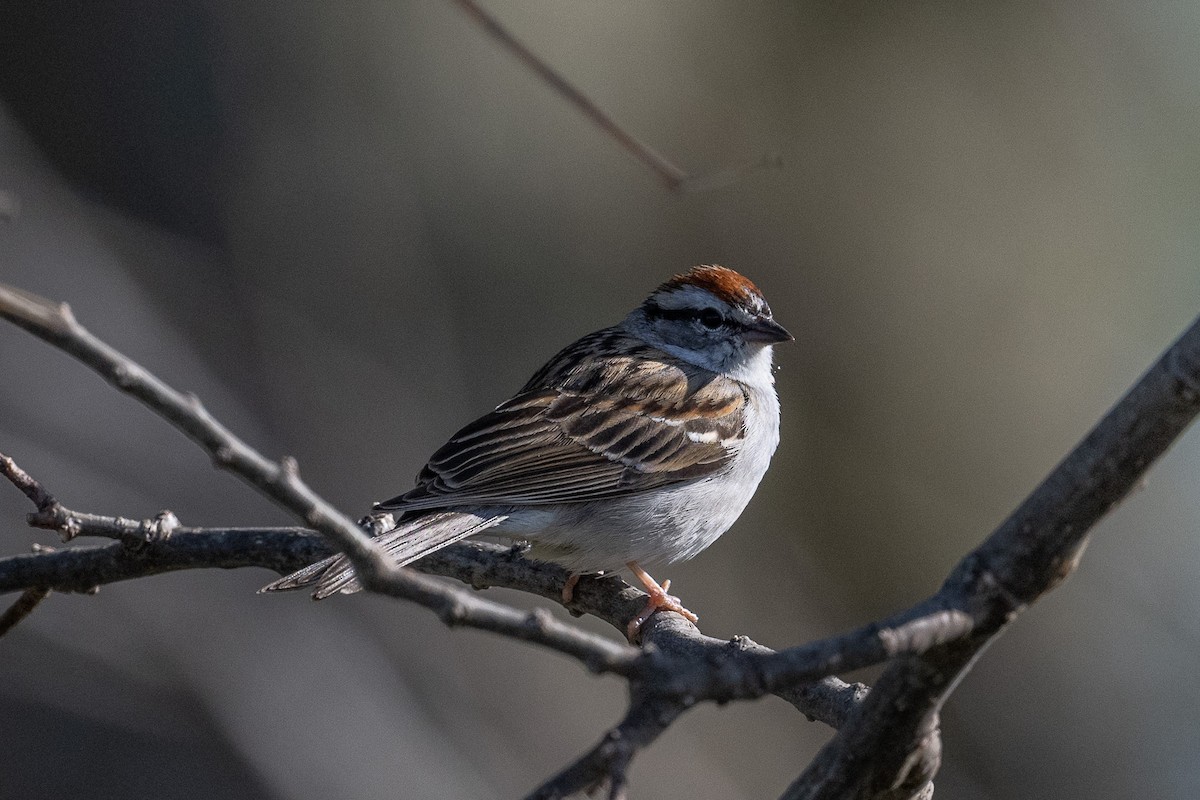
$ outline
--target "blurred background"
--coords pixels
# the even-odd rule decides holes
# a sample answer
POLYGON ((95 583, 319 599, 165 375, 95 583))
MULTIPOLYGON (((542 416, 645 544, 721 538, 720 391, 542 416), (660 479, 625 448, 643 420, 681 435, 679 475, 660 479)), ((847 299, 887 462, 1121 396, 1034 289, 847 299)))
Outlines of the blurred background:
MULTIPOLYGON (((704 191, 672 193, 446 0, 338 3, 208 0, 101 4, 48 0, 10 6, 0 29, 0 191, 12 213, 0 225, 0 280, 70 303, 86 326, 176 386, 197 392, 221 419, 269 455, 295 454, 308 481, 351 515, 408 487, 426 456, 462 423, 500 402, 562 344, 620 318, 661 280, 696 263, 721 262, 753 277, 799 342, 778 351, 784 441, 757 497, 736 527, 695 561, 664 571, 712 636, 746 635, 775 648, 834 633, 918 601, 1038 482, 1200 309, 1200 7, 1185 3, 775 3, 489 0, 485 7, 631 132, 690 172, 703 173, 778 153, 783 164, 704 191)), ((518 797, 591 745, 623 710, 624 687, 552 654, 477 632, 447 630, 422 610, 363 595, 313 605, 304 595, 255 596, 267 571, 182 573, 104 587, 97 597, 55 596, 0 644, 0 797, 471 798, 518 797)), ((1194 430, 1172 450, 1141 491, 1101 525, 1077 576, 1030 611, 978 664, 946 708, 939 798, 1194 798, 1200 790, 1199 440, 1194 430)), ((0 446, 74 509, 141 517, 169 507, 191 526, 289 522, 173 430, 67 357, 8 325, 0 326, 0 446)), ((772 697, 757 703, 695 709, 634 764, 633 797, 727 799, 776 797, 831 733, 772 697)), ((0 486, 4 554, 55 538, 25 527, 26 499, 0 486)))

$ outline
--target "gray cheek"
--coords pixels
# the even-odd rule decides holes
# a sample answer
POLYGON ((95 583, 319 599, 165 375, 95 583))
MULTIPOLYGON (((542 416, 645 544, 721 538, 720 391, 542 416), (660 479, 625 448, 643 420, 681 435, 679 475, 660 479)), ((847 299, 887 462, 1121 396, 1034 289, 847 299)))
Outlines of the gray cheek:
POLYGON ((712 343, 717 354, 719 363, 728 366, 738 363, 745 357, 745 350, 743 344, 738 340, 720 339, 712 343))

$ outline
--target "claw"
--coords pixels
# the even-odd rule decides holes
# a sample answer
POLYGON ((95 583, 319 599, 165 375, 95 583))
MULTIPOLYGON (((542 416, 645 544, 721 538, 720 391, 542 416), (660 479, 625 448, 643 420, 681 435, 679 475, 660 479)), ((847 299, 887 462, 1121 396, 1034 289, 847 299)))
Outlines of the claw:
POLYGON ((571 573, 564 583, 561 594, 562 601, 563 605, 568 605, 573 601, 574 591, 582 576, 582 573, 571 573))
POLYGON ((698 616, 681 605, 679 598, 667 593, 672 583, 669 579, 659 584, 635 562, 628 562, 627 566, 645 587, 649 597, 646 607, 629 622, 627 628, 627 636, 631 644, 638 639, 641 628, 650 617, 659 610, 673 611, 693 623, 698 622, 698 616))

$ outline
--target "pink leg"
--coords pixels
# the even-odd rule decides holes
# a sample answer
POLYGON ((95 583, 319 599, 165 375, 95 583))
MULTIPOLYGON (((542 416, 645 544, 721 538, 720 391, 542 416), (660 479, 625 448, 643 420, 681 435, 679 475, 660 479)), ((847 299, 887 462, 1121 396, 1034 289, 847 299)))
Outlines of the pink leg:
POLYGON ((698 617, 681 605, 679 599, 668 594, 671 581, 666 579, 661 586, 635 562, 630 561, 627 566, 645 587, 649 597, 647 605, 641 612, 630 621, 627 627, 627 637, 632 643, 636 640, 644 623, 658 610, 674 611, 694 623, 698 621, 698 617))
POLYGON ((562 601, 563 605, 568 605, 572 602, 575 589, 583 573, 571 573, 565 582, 562 589, 562 601))

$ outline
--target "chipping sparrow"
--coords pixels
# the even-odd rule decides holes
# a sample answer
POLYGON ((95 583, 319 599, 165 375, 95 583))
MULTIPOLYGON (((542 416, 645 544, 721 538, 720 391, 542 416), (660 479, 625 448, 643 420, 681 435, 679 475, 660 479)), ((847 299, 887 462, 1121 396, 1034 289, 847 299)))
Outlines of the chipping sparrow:
MULTIPOLYGON (((647 618, 661 607, 695 618, 638 564, 688 560, 713 543, 740 516, 763 476, 779 441, 779 408, 772 371, 772 344, 794 340, 775 320, 760 290, 744 276, 720 266, 699 266, 662 284, 618 325, 586 335, 550 359, 514 397, 456 433, 424 466, 413 490, 374 507, 372 516, 394 515, 395 527, 377 539, 400 566, 466 537, 482 533, 530 541, 533 555, 563 563, 575 575, 628 566, 650 592, 650 603, 628 628, 631 641, 647 618)), ((359 590, 352 568, 344 556, 333 556, 263 587, 269 591, 315 586, 315 598, 359 590)), ((563 590, 568 601, 574 579, 563 590)))

